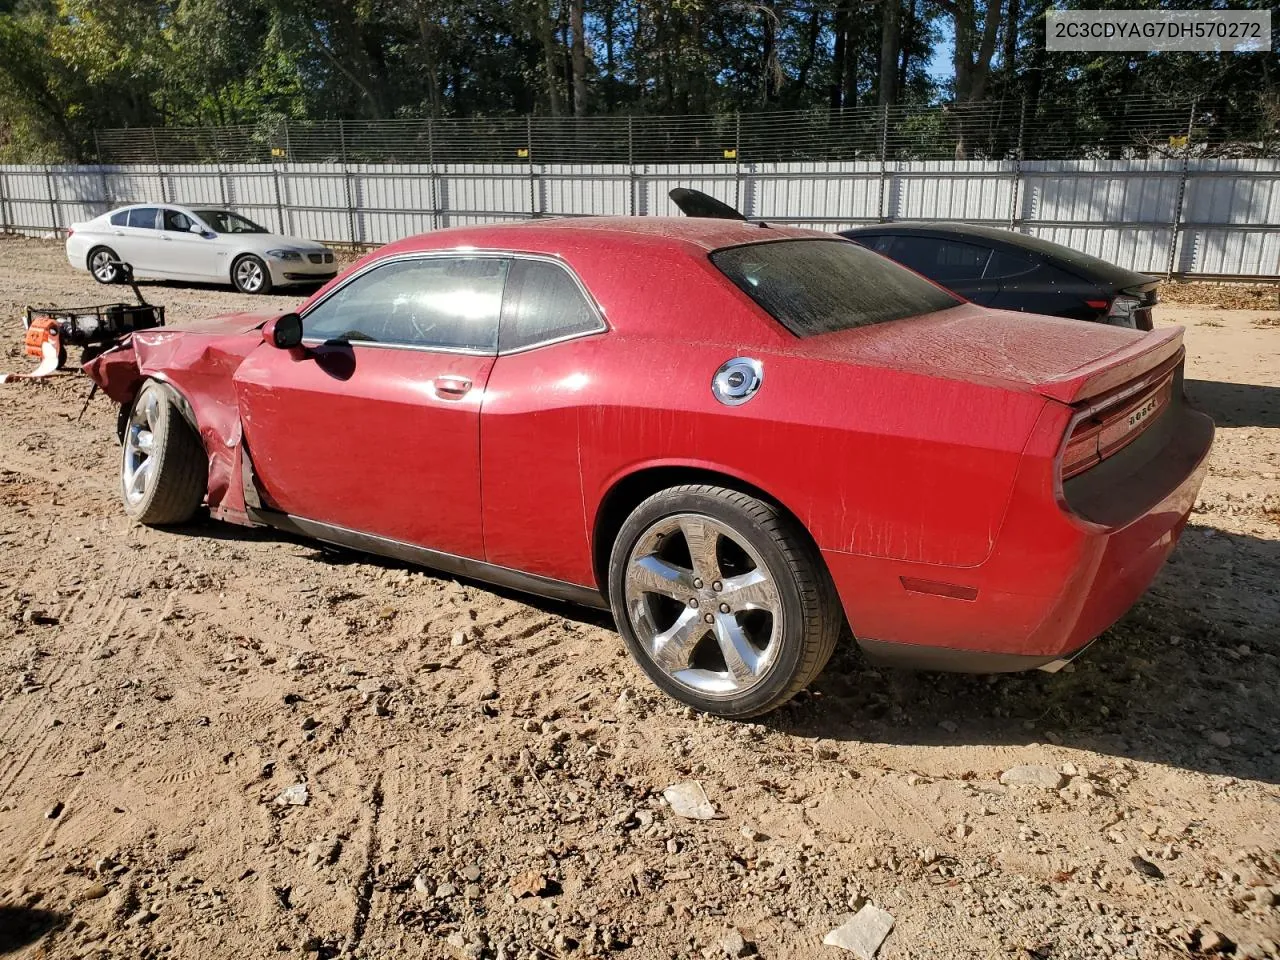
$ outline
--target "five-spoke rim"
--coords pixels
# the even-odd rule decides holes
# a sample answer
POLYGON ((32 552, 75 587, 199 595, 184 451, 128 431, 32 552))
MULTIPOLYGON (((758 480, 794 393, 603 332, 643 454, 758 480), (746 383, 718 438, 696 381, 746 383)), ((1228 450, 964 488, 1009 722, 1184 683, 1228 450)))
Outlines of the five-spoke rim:
POLYGON ((759 683, 769 672, 778 654, 782 621, 781 603, 777 587, 760 554, 728 525, 702 514, 686 513, 666 517, 647 528, 637 540, 628 559, 625 581, 626 606, 632 627, 654 664, 674 681, 698 694, 719 699, 739 696, 759 683))
POLYGON ((104 250, 100 250, 93 255, 91 265, 92 272, 99 281, 109 282, 115 278, 116 270, 111 254, 104 250))
POLYGON ((124 495, 130 504, 137 504, 146 496, 154 480, 155 471, 154 448, 155 431, 160 416, 158 399, 153 391, 149 391, 140 403, 136 404, 130 416, 124 439, 122 478, 124 495))
POLYGON ((264 278, 263 268, 255 259, 247 258, 239 263, 236 268, 236 276, 237 282, 241 289, 247 292, 256 292, 262 285, 264 278))

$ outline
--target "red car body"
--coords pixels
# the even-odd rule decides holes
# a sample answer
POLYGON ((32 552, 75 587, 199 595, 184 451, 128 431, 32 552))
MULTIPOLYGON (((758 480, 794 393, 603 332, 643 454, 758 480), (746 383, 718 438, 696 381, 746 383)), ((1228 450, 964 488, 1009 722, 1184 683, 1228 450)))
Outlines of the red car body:
POLYGON ((510 354, 374 349, 343 343, 280 349, 263 340, 263 315, 234 315, 194 325, 145 331, 85 368, 112 398, 127 405, 147 377, 171 384, 209 454, 207 505, 214 517, 238 523, 266 523, 528 590, 603 606, 609 545, 631 507, 661 487, 702 478, 766 497, 797 519, 822 553, 854 635, 874 657, 918 666, 968 670, 1004 670, 1051 665, 1079 651, 1125 612, 1150 584, 1182 531, 1206 469, 1213 423, 1182 404, 1180 328, 1149 333, 961 305, 940 312, 806 338, 789 332, 719 270, 708 255, 721 247, 828 235, 721 220, 599 219, 451 229, 396 242, 369 255, 299 308, 302 315, 370 263, 439 250, 492 251, 556 259, 579 278, 604 320, 600 330, 510 354), (721 363, 746 354, 763 364, 765 382, 750 403, 725 407, 708 387, 721 363))

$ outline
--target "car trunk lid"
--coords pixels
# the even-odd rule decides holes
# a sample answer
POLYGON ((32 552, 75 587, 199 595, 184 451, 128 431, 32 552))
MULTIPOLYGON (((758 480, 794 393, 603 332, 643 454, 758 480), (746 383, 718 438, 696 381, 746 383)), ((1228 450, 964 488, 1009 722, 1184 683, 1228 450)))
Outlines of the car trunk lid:
POLYGON ((831 360, 887 366, 923 373, 994 382, 1036 392, 1061 403, 1075 404, 1107 392, 1158 367, 1182 350, 1181 328, 1149 332, 1022 313, 992 310, 968 304, 956 308, 896 322, 863 327, 798 341, 796 351, 831 360))

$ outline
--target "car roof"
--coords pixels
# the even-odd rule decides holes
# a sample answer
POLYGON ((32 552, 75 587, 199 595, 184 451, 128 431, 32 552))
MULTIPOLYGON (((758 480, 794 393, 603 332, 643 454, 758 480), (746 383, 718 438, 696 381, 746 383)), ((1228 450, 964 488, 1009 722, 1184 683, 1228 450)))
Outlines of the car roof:
POLYGON ((860 226, 841 231, 841 235, 852 238, 862 235, 887 235, 949 236, 959 239, 980 238, 1020 249, 1056 263, 1086 280, 1123 287, 1149 283, 1153 278, 1119 266, 1099 258, 1038 237, 988 225, 948 221, 944 222, 898 222, 860 226))
POLYGON ((830 233, 729 220, 676 217, 637 216, 633 217, 576 217, 537 219, 511 223, 448 228, 403 239, 378 249, 380 255, 398 254, 463 247, 553 253, 567 242, 575 244, 625 243, 628 247, 682 247, 705 251, 779 239, 838 239, 830 233))

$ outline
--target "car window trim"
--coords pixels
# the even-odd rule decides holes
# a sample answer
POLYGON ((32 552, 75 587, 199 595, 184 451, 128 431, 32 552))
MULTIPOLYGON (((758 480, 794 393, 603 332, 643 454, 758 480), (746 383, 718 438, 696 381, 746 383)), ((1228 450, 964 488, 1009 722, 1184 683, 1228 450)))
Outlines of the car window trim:
MULTIPOLYGON (((588 336, 607 332, 609 328, 597 303, 581 279, 569 265, 559 258, 551 256, 530 254, 512 254, 511 259, 516 259, 547 263, 560 269, 570 277, 587 303, 595 322, 594 328, 542 339, 514 348, 506 350, 499 349, 498 356, 510 356, 588 336)), ((499 314, 499 346, 501 343, 502 319, 506 303, 506 289, 504 284, 503 302, 499 314)))
MULTIPOLYGON (((303 337, 302 344, 311 346, 341 343, 353 347, 412 350, 423 352, 450 353, 473 356, 508 356, 586 336, 591 336, 608 331, 609 327, 598 304, 574 270, 560 258, 549 255, 497 250, 451 249, 447 250, 420 251, 394 255, 373 261, 349 276, 314 303, 310 304, 300 316, 304 327, 308 315, 355 280, 374 270, 391 263, 435 259, 480 258, 535 261, 549 263, 559 267, 569 274, 585 298, 599 325, 597 329, 582 331, 504 351, 497 348, 491 350, 353 340, 326 340, 316 337, 303 337)), ((500 342, 502 311, 506 296, 506 277, 498 313, 497 341, 500 342)))

